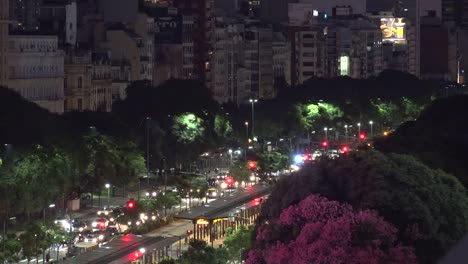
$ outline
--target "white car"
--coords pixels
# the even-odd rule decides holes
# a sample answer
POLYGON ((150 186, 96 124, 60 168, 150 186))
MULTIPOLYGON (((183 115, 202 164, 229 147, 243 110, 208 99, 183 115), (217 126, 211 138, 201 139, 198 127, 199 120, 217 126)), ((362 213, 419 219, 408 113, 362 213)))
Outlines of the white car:
POLYGON ((107 216, 112 212, 110 208, 104 208, 102 209, 98 211, 97 210, 97 215, 100 216, 107 216))
POLYGON ((318 157, 322 156, 322 153, 319 151, 317 150, 313 152, 311 156, 312 156, 312 160, 316 160, 318 157))

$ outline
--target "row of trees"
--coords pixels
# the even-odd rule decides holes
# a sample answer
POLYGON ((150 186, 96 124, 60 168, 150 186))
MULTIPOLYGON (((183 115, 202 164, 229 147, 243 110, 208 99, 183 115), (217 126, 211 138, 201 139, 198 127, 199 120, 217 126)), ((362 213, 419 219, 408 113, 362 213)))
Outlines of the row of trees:
MULTIPOLYGON (((21 259, 25 258, 29 261, 34 257, 38 259, 43 258, 47 260, 53 252, 49 251, 53 247, 57 248, 66 243, 70 240, 70 234, 62 229, 54 225, 49 225, 34 223, 32 223, 27 226, 22 234, 12 233, 8 233, 6 238, 0 241, 0 246, 3 250, 0 254, 0 261, 3 263, 18 263, 21 259)), ((59 254, 56 249, 55 254, 59 254)), ((57 260, 57 255, 53 257, 57 260)))
POLYGON ((0 150, 3 155, 0 170, 0 198, 3 202, 5 215, 23 214, 29 221, 32 213, 37 213, 46 208, 52 203, 78 198, 80 193, 100 190, 107 183, 120 187, 136 182, 137 178, 145 169, 145 161, 141 153, 134 144, 104 135, 93 129, 88 133, 82 136, 80 146, 74 149, 70 149, 65 146, 52 146, 34 145, 30 147, 25 147, 8 144, 0 150))

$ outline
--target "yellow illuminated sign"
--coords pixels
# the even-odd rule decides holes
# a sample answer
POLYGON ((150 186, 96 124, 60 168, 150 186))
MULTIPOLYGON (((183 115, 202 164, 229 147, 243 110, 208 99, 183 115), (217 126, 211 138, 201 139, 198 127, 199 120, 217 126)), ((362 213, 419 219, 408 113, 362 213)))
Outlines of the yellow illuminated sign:
POLYGON ((196 223, 201 225, 205 225, 209 224, 209 221, 206 219, 198 219, 196 223))
POLYGON ((387 42, 403 42, 406 40, 405 35, 405 29, 406 23, 403 22, 403 18, 395 18, 391 17, 393 18, 381 18, 381 23, 380 27, 382 34, 382 41, 387 42))

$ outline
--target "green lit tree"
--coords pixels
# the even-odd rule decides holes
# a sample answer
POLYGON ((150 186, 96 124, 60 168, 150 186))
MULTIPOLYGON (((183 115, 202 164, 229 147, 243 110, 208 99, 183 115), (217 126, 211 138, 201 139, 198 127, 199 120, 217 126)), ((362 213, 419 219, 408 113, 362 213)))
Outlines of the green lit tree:
POLYGON ((221 115, 217 115, 215 116, 214 125, 214 129, 218 137, 223 138, 227 138, 231 135, 233 131, 232 126, 230 122, 225 116, 221 115))
POLYGON ((172 127, 172 132, 176 137, 178 142, 181 142, 185 144, 189 144, 201 139, 204 135, 205 129, 203 126, 203 120, 192 113, 185 113, 174 118, 174 123, 172 127))
POLYGON ((307 129, 312 129, 317 128, 321 126, 330 122, 334 122, 343 116, 343 113, 338 106, 336 106, 330 103, 322 102, 315 103, 317 104, 311 103, 301 106, 303 119, 303 123, 307 129))

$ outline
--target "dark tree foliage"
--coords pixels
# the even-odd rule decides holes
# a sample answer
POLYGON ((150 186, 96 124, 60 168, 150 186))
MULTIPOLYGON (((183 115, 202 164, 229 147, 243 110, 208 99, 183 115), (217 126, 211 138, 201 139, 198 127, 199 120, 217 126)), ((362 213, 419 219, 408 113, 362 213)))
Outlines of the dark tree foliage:
POLYGON ((167 128, 168 115, 178 115, 189 112, 199 116, 203 116, 207 114, 213 115, 220 112, 221 108, 212 98, 211 92, 200 82, 193 80, 180 80, 172 79, 157 87, 152 86, 149 82, 135 82, 127 88, 127 99, 115 103, 113 109, 113 113, 127 123, 137 127, 143 119, 148 116, 160 123, 163 128, 167 128))
POLYGON ((409 154, 418 158, 432 168, 439 168, 456 176, 462 183, 466 187, 468 187, 468 151, 468 123, 465 115, 468 111, 468 96, 455 96, 435 101, 421 113, 420 117, 415 122, 408 122, 399 127, 395 132, 390 134, 387 138, 383 138, 375 142, 375 147, 384 152, 409 154))
POLYGON ((374 209, 387 221, 391 223, 399 229, 399 236, 401 240, 414 246, 419 260, 423 263, 433 263, 447 252, 468 230, 468 204, 467 191, 456 178, 439 170, 432 170, 411 156, 392 154, 387 156, 375 151, 363 151, 352 153, 345 157, 334 160, 325 160, 316 165, 307 167, 303 169, 295 175, 280 182, 263 207, 259 222, 277 219, 283 209, 290 205, 298 203, 310 194, 319 194, 329 199, 348 203, 357 209, 374 209), (421 236, 414 242, 416 229, 421 236))
POLYGON ((0 142, 6 144, 23 145, 21 146, 29 145, 33 143, 44 144, 52 143, 59 138, 61 138, 61 132, 63 128, 62 124, 59 120, 59 116, 51 114, 46 110, 36 105, 35 103, 29 102, 13 91, 9 89, 0 87, 0 142))

